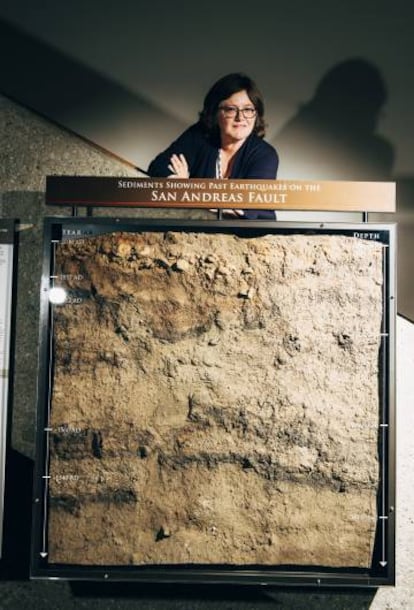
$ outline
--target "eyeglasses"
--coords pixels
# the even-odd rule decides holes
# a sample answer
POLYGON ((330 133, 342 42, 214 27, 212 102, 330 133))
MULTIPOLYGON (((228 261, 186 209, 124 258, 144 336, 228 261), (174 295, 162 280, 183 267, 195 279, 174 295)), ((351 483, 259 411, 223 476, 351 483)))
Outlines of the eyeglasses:
POLYGON ((229 118, 234 118, 240 114, 246 119, 251 119, 255 117, 256 113, 256 109, 253 107, 239 108, 235 106, 219 106, 219 110, 223 110, 224 117, 229 118))

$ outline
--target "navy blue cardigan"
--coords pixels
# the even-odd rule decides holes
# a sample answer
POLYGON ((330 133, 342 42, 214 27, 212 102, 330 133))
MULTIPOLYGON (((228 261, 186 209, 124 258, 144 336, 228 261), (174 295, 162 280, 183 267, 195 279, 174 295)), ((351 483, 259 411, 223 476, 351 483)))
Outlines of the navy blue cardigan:
MULTIPOLYGON (((172 174, 168 166, 172 154, 184 154, 188 164, 191 178, 216 178, 216 164, 218 152, 218 146, 208 140, 198 122, 189 128, 164 151, 157 156, 150 164, 148 170, 149 175, 153 177, 165 177, 172 174)), ((254 134, 251 134, 237 152, 234 161, 230 178, 235 179, 276 179, 278 165, 278 156, 275 149, 269 144, 254 134)), ((244 210, 244 218, 251 219, 275 219, 275 213, 271 210, 244 210)))

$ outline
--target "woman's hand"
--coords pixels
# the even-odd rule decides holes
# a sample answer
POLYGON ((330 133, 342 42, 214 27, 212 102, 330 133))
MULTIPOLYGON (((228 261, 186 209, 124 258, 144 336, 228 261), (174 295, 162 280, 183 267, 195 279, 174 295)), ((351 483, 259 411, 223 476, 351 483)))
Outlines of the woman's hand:
POLYGON ((173 154, 170 159, 170 163, 169 163, 168 167, 173 173, 168 177, 173 178, 189 178, 189 170, 187 162, 184 155, 182 154, 177 155, 173 154))
MULTIPOLYGON (((244 217, 245 213, 244 214, 244 210, 238 209, 223 209, 221 210, 223 216, 232 217, 244 217)), ((214 209, 209 209, 210 212, 217 213, 218 209, 216 208, 214 209)))

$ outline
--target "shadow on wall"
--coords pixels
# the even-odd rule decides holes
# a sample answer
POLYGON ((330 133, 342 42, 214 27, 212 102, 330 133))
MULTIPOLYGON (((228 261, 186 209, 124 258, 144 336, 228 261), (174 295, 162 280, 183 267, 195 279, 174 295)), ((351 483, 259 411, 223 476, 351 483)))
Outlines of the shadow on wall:
POLYGON ((299 109, 297 113, 281 130, 273 143, 278 150, 281 161, 279 177, 287 179, 356 180, 389 180, 391 176, 394 156, 392 145, 384 138, 376 133, 381 110, 387 99, 387 88, 380 72, 373 64, 363 59, 356 58, 347 60, 334 66, 322 78, 317 86, 313 98, 299 109))
POLYGON ((412 244, 414 240, 414 179, 410 177, 393 177, 394 150, 393 145, 376 131, 388 94, 386 84, 378 68, 368 61, 361 58, 352 58, 333 66, 321 79, 311 100, 301 106, 296 114, 281 130, 273 142, 280 155, 280 167, 278 177, 282 179, 323 180, 382 181, 397 180, 397 214, 369 214, 370 221, 398 222, 398 313, 414 321, 414 301, 412 244))

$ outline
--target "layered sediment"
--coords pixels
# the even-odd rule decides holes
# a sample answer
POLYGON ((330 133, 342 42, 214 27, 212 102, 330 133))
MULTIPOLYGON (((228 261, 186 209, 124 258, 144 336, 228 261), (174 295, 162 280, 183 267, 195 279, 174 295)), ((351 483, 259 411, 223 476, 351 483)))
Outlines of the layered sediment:
POLYGON ((52 404, 49 504, 49 561, 85 565, 177 564, 294 565, 340 567, 368 567, 371 563, 377 518, 379 375, 378 366, 382 312, 382 244, 340 235, 268 235, 246 238, 224 233, 144 232, 118 233, 62 242, 57 246, 55 275, 70 293, 66 304, 54 307, 54 370, 52 404))

